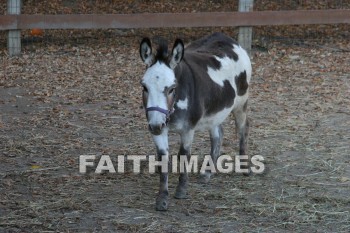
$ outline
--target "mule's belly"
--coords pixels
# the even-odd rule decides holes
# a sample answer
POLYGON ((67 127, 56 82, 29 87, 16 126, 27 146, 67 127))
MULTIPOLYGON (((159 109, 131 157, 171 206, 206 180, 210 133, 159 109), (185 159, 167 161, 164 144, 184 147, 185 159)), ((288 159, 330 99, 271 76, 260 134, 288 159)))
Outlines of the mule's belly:
POLYGON ((215 114, 207 116, 202 117, 198 122, 195 127, 195 130, 199 130, 201 131, 210 129, 221 124, 227 118, 234 108, 234 105, 228 108, 225 108, 215 114))
POLYGON ((186 130, 190 128, 194 130, 205 131, 203 130, 208 130, 223 123, 233 110, 235 105, 230 106, 232 107, 222 109, 222 110, 212 115, 204 116, 203 117, 199 119, 195 126, 192 126, 186 122, 180 119, 174 122, 171 122, 170 126, 172 130, 176 130, 174 131, 179 132, 186 130))
POLYGON ((229 116, 231 112, 236 110, 237 109, 241 109, 248 99, 248 93, 247 93, 243 96, 238 96, 234 99, 234 103, 231 107, 225 108, 218 112, 212 115, 207 116, 203 116, 198 122, 194 128, 195 130, 199 130, 201 131, 210 129, 223 123, 228 116, 229 116))

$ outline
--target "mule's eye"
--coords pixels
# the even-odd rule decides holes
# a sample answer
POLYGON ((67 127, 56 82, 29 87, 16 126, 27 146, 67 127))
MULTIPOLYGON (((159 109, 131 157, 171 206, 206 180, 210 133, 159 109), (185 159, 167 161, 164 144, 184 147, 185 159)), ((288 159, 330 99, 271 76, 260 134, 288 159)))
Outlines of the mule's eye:
POLYGON ((168 93, 170 95, 174 94, 175 90, 175 88, 171 88, 168 93))
POLYGON ((146 86, 143 86, 143 92, 148 93, 148 90, 146 86))

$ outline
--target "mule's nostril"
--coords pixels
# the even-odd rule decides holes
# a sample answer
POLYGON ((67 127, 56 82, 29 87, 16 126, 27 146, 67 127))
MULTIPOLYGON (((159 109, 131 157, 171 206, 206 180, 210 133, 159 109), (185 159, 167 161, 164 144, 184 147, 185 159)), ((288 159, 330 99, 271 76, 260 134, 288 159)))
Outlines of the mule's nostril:
POLYGON ((157 135, 161 134, 163 127, 164 129, 165 124, 160 124, 152 125, 154 124, 149 124, 149 129, 151 133, 157 135))

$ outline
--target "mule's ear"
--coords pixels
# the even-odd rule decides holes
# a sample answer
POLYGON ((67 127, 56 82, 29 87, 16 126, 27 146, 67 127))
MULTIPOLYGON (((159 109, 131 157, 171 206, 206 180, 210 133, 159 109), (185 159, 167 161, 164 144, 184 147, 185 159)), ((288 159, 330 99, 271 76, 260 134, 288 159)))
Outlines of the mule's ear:
POLYGON ((139 50, 142 61, 148 66, 152 66, 151 65, 153 61, 152 51, 151 42, 149 38, 143 38, 143 39, 140 44, 140 50, 139 50))
POLYGON ((184 55, 184 45, 182 40, 180 39, 176 39, 176 40, 173 47, 172 52, 170 59, 169 66, 173 69, 180 63, 184 55))

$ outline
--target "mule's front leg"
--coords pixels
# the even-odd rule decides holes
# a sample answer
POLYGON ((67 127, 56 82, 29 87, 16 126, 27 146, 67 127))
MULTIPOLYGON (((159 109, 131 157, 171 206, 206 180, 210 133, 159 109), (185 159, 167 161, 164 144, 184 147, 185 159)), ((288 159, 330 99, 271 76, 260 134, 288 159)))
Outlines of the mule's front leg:
MULTIPOLYGON (((156 210, 164 211, 168 209, 168 174, 169 162, 168 165, 167 169, 163 170, 161 166, 158 167, 160 176, 160 182, 159 191, 158 195, 156 199, 156 210)), ((156 146, 158 159, 160 162, 160 160, 164 161, 165 160, 169 161, 169 157, 168 138, 168 130, 164 129, 161 135, 154 135, 153 138, 156 146)))
POLYGON ((181 134, 181 142, 180 149, 178 155, 178 160, 180 164, 180 171, 179 182, 177 186, 175 194, 175 198, 182 199, 186 198, 187 196, 188 179, 188 175, 187 166, 183 163, 187 161, 187 165, 189 164, 191 156, 191 147, 194 135, 194 130, 191 130, 181 134), (186 161, 183 161, 183 157, 181 156, 186 156, 186 161))

